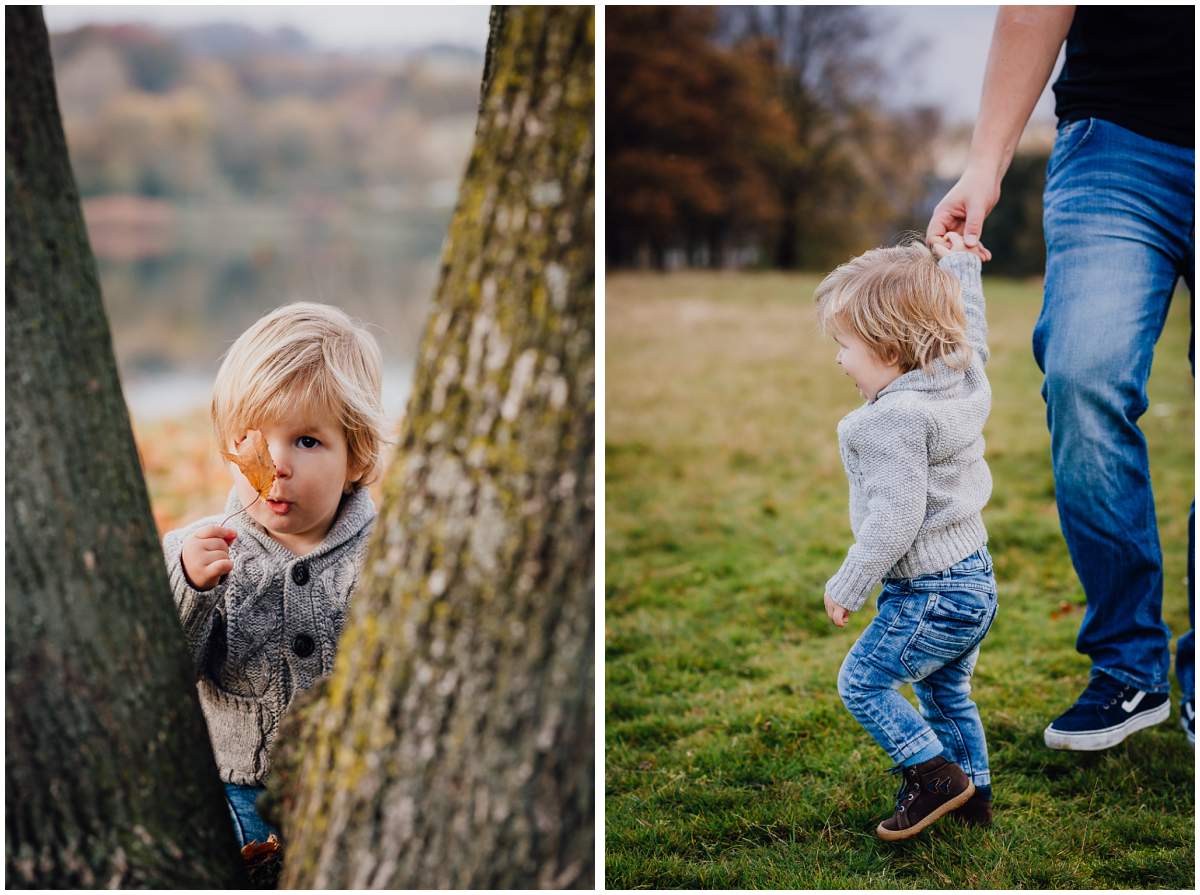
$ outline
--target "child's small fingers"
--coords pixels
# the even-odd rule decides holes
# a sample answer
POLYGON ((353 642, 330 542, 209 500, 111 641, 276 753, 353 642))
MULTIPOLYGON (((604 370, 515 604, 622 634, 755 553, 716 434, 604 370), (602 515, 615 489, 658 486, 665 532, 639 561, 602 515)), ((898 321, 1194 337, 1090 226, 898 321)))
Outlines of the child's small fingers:
POLYGON ((214 576, 218 576, 226 574, 232 570, 233 564, 231 560, 227 559, 223 559, 212 563, 208 566, 208 572, 214 576))

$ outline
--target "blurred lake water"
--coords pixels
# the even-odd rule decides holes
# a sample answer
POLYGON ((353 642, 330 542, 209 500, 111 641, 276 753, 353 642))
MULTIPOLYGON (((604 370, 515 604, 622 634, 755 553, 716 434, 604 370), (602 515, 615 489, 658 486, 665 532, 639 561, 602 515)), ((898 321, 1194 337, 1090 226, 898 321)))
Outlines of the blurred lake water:
POLYGON ((441 244, 452 208, 398 205, 391 207, 370 196, 351 198, 309 195, 277 204, 180 205, 137 197, 104 197, 85 201, 84 206, 126 398, 134 417, 149 420, 184 414, 206 405, 221 356, 238 336, 259 317, 279 305, 302 300, 334 304, 365 323, 378 339, 385 360, 384 403, 388 417, 400 417, 411 386, 415 353, 436 279, 441 244))

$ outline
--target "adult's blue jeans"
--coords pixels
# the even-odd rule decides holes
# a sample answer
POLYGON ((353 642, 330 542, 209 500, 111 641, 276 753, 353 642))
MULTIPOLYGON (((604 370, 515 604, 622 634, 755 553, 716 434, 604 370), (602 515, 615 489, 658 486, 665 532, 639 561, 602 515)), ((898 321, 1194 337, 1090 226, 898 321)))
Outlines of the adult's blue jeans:
POLYGON ((957 763, 978 787, 991 784, 984 728, 976 704, 970 699, 970 680, 979 656, 979 647, 997 612, 997 593, 990 554, 985 547, 943 571, 910 579, 886 579, 877 601, 878 613, 850 650, 839 671, 838 692, 847 708, 897 764, 911 765, 945 754, 948 759, 957 763), (904 684, 911 683, 920 707, 920 714, 898 690, 904 684))
MULTIPOLYGON (((1127 684, 1152 693, 1169 691, 1169 630, 1162 620, 1163 570, 1145 439, 1137 423, 1148 407, 1147 384, 1153 355, 1180 275, 1194 296, 1194 150, 1150 139, 1100 118, 1065 123, 1059 130, 1047 167, 1043 220, 1047 251, 1044 303, 1033 334, 1033 354, 1043 373, 1057 505, 1063 534, 1087 599, 1076 647, 1098 669, 1127 684)), ((1177 645, 1177 675, 1185 700, 1194 697, 1194 631, 1187 631, 1177 645)), ((1189 560, 1187 581, 1190 625, 1194 629, 1193 568, 1189 560)), ((1189 558, 1194 545, 1194 500, 1189 518, 1189 558)), ((1194 298, 1189 356, 1194 377, 1194 298)), ((1169 496, 1181 504, 1186 495, 1169 496)))

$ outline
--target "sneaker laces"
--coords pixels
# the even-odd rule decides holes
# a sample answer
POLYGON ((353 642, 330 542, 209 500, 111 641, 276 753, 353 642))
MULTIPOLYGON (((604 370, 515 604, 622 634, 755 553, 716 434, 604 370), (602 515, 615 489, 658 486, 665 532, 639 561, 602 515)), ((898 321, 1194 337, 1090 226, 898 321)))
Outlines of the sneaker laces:
POLYGON ((1087 686, 1077 701, 1077 705, 1086 705, 1090 704, 1108 708, 1125 698, 1130 691, 1135 689, 1102 672, 1098 672, 1092 677, 1087 686))

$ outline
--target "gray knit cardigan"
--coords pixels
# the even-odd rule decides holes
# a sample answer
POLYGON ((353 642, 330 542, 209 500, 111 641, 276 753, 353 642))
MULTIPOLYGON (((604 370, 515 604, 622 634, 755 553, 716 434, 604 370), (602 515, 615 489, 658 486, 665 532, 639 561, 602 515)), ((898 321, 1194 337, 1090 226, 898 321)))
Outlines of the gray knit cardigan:
POLYGON ((209 591, 199 591, 190 586, 182 568, 181 553, 184 538, 201 526, 220 522, 227 515, 243 508, 232 489, 223 515, 207 517, 165 535, 163 545, 174 600, 193 659, 199 695, 221 779, 235 784, 261 784, 267 774, 271 749, 280 722, 297 690, 307 689, 330 671, 350 596, 358 579, 376 512, 368 492, 359 489, 346 496, 323 543, 303 556, 294 555, 245 514, 234 517, 228 525, 239 532, 229 549, 234 569, 209 591))
POLYGON ((844 417, 838 425, 839 449, 849 480, 850 523, 856 540, 838 571, 826 584, 826 591, 836 603, 851 611, 859 609, 882 578, 909 578, 943 570, 980 549, 988 539, 980 511, 991 495, 992 479, 984 458, 983 428, 991 406, 991 390, 983 367, 988 358, 986 316, 978 256, 958 251, 940 260, 939 267, 956 275, 961 282, 968 341, 974 353, 966 370, 954 370, 939 358, 928 372, 918 369, 900 375, 869 402, 844 417))

